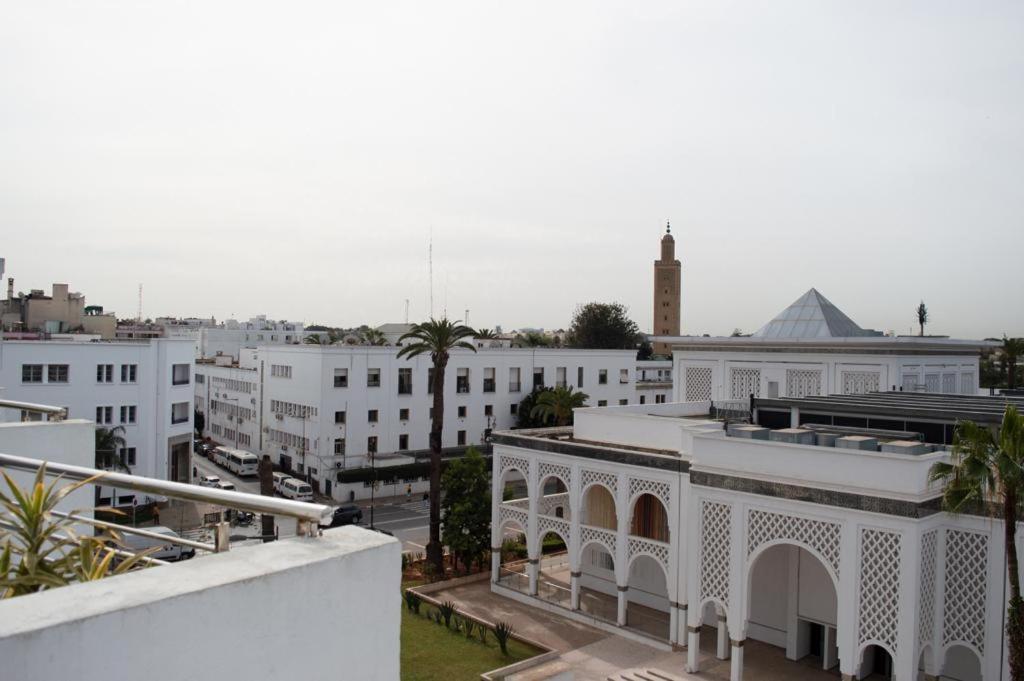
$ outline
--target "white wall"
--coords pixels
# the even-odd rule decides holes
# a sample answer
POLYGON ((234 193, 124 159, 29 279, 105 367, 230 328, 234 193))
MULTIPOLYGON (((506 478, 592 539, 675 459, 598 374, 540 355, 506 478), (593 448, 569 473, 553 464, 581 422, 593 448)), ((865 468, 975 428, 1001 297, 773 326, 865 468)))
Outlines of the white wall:
MULTIPOLYGON (((77 466, 92 467, 94 463, 95 438, 93 422, 84 420, 51 422, 0 423, 0 453, 10 455, 39 459, 50 462, 77 466)), ((94 503, 93 487, 89 485, 81 488, 70 495, 58 507, 67 512, 78 511, 85 515, 92 516, 94 503)), ((32 484, 34 473, 18 471, 13 469, 3 468, 3 472, 11 476, 23 489, 32 484)), ((9 496, 10 492, 5 482, 0 481, 0 490, 9 496)), ((47 477, 48 483, 53 481, 54 477, 47 477)))
POLYGON ((0 602, 0 649, 4 678, 97 681, 137 677, 152 681, 247 679, 272 681, 287 678, 309 681, 347 679, 398 681, 400 653, 400 547, 395 539, 352 526, 325 531, 321 538, 285 540, 32 595, 0 602))

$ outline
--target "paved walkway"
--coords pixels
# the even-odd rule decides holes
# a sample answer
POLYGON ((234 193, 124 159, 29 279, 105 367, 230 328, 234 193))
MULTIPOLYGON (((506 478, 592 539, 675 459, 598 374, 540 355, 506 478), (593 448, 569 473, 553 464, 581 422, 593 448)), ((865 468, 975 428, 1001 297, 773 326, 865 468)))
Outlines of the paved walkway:
MULTIPOLYGON (((508 681, 536 681, 552 678, 568 681, 603 681, 624 670, 636 668, 664 670, 682 679, 696 681, 704 680, 727 681, 730 677, 730 661, 715 658, 716 631, 712 628, 705 628, 701 636, 701 673, 694 675, 685 673, 686 651, 667 652, 492 593, 489 581, 485 580, 457 586, 432 593, 433 597, 456 602, 459 609, 492 622, 506 621, 512 624, 516 632, 549 646, 562 653, 558 659, 510 677, 508 681)), ((825 671, 815 667, 816 659, 811 657, 797 663, 786 660, 782 649, 748 639, 745 649, 745 678, 760 681, 835 681, 839 676, 838 670, 825 671)))

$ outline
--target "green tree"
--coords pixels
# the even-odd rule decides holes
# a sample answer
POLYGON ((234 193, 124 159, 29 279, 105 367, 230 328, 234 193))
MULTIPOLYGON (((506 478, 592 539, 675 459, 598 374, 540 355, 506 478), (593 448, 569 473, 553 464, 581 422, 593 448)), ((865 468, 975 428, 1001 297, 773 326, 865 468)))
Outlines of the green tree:
POLYGON ((361 333, 362 343, 366 345, 381 346, 389 345, 386 336, 380 331, 377 329, 369 328, 361 333))
POLYGON ((552 390, 551 388, 543 386, 537 386, 521 400, 517 408, 516 417, 516 428, 538 428, 552 425, 554 421, 544 416, 538 415, 534 417, 533 412, 538 400, 541 395, 552 390))
POLYGON ((584 407, 589 397, 586 393, 576 391, 570 386, 565 387, 560 386, 550 390, 544 391, 537 396, 535 405, 531 409, 531 418, 539 418, 546 422, 553 421, 556 426, 564 427, 573 424, 573 409, 584 407))
POLYGON ((929 321, 927 308, 924 302, 922 300, 916 310, 916 313, 920 329, 920 336, 924 336, 924 327, 929 321))
POLYGON ((1002 346, 1001 350, 1003 363, 1006 371, 1006 385, 1008 389, 1013 389, 1017 386, 1018 362, 1019 358, 1024 354, 1024 338, 1007 338, 1004 333, 1002 341, 1002 346))
POLYGON ((125 430, 123 426, 116 426, 112 428, 97 427, 95 431, 95 469, 120 469, 130 473, 130 469, 117 455, 118 451, 126 447, 125 430))
POLYGON ((193 421, 196 437, 201 438, 203 431, 205 428, 205 415, 197 409, 194 409, 193 421))
POLYGON ((485 458, 472 446, 467 449, 464 457, 450 461, 444 472, 441 485, 443 492, 442 510, 444 522, 443 541, 468 570, 474 560, 481 562, 490 542, 491 496, 489 471, 485 458))
POLYGON ((484 328, 476 330, 475 338, 482 340, 497 339, 498 335, 492 330, 488 328, 484 328))
POLYGON ((944 484, 943 507, 952 514, 971 509, 985 509, 1003 520, 1005 551, 1010 592, 1006 623, 1006 630, 1009 647, 1010 676, 1013 681, 1024 681, 1024 602, 1021 598, 1019 569, 1016 542, 1017 523, 1024 497, 1024 417, 1011 405, 1007 405, 999 431, 968 421, 959 422, 956 430, 951 461, 935 463, 930 470, 930 479, 944 484))
POLYGON ((463 348, 476 352, 474 346, 466 340, 473 337, 475 332, 471 328, 446 318, 436 320, 432 318, 427 322, 416 324, 399 339, 399 343, 410 342, 399 349, 397 356, 411 358, 429 352, 433 366, 433 407, 429 440, 430 448, 430 486, 429 490, 430 512, 430 537, 426 548, 427 560, 434 565, 438 575, 444 576, 443 549, 440 539, 440 489, 442 436, 444 412, 444 393, 445 371, 452 349, 463 348))
POLYGON ((628 317, 628 309, 620 303, 606 303, 592 302, 577 307, 567 337, 567 343, 570 347, 590 349, 634 349, 642 339, 637 324, 628 317))
POLYGON ((516 347, 547 347, 551 345, 551 340, 543 334, 534 331, 530 331, 525 334, 517 334, 513 342, 516 347))
POLYGON ((303 344, 322 345, 332 345, 339 339, 334 331, 326 331, 328 332, 310 334, 303 339, 303 344))
POLYGON ((648 340, 644 339, 639 344, 637 352, 637 360, 640 361, 650 360, 653 356, 653 346, 648 340))

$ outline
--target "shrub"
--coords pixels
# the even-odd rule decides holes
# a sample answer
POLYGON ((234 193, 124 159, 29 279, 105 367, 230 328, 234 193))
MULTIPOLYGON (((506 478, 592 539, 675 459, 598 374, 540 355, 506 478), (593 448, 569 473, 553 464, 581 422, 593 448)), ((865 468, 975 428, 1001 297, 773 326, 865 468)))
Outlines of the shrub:
POLYGON ((446 626, 451 627, 452 618, 456 610, 455 604, 451 600, 443 602, 439 607, 440 614, 443 618, 446 626))
POLYGON ((494 630, 495 636, 498 642, 503 655, 507 656, 508 652, 507 647, 508 641, 512 635, 514 627, 506 622, 499 622, 495 625, 494 630))
POLYGON ((467 638, 472 638, 474 629, 476 623, 472 619, 468 618, 463 619, 463 632, 467 638))
POLYGON ((477 629, 478 636, 482 644, 486 645, 487 641, 487 635, 489 630, 487 626, 481 624, 477 629))
POLYGON ((407 608, 412 612, 419 614, 422 600, 418 594, 410 590, 407 590, 404 595, 407 608))

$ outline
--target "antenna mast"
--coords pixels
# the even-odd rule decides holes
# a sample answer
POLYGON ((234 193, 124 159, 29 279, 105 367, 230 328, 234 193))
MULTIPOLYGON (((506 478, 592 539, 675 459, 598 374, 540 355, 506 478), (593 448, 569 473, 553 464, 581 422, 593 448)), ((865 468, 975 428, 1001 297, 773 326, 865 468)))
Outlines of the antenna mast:
POLYGON ((408 298, 406 298, 405 301, 405 323, 408 324, 409 322, 409 302, 410 302, 408 298))
POLYGON ((429 289, 430 307, 430 317, 433 318, 434 314, 433 282, 432 253, 432 228, 431 226, 430 231, 428 254, 429 289))
POLYGON ((136 322, 137 325, 141 324, 142 316, 143 285, 139 282, 138 289, 138 302, 136 322))

